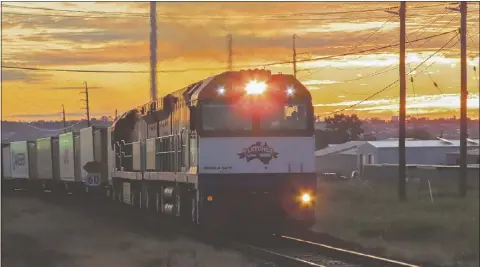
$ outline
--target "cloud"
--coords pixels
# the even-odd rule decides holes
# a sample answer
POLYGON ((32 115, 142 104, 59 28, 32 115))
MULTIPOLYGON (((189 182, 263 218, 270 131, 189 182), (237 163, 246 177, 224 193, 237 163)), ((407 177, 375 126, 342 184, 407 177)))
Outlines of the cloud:
POLYGON ((40 82, 50 75, 46 74, 42 74, 34 73, 27 71, 8 69, 2 69, 1 73, 2 75, 1 76, 2 82, 8 82, 19 81, 31 83, 36 83, 40 82))
MULTIPOLYGON (((445 94, 443 95, 431 95, 409 96, 407 98, 407 109, 424 110, 439 110, 443 109, 454 110, 459 109, 460 105, 460 98, 459 94, 445 94)), ((368 100, 358 104, 359 101, 348 101, 336 103, 322 104, 315 104, 316 107, 348 107, 356 104, 356 107, 352 110, 361 111, 398 111, 399 107, 399 98, 387 98, 389 99, 368 100)), ((479 94, 470 94, 467 100, 467 105, 469 109, 475 110, 479 110, 479 94)))

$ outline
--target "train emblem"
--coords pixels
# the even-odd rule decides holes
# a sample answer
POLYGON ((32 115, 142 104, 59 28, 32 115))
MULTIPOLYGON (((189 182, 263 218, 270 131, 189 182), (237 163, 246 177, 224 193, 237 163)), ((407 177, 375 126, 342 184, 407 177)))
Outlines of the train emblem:
POLYGON ((264 141, 263 146, 261 142, 255 142, 257 143, 253 144, 247 148, 243 149, 243 151, 242 152, 237 154, 241 160, 242 159, 245 158, 247 162, 249 162, 254 159, 258 159, 259 160, 266 165, 267 164, 269 164, 272 159, 278 158, 279 153, 274 150, 274 148, 267 146, 269 145, 265 142, 264 141))

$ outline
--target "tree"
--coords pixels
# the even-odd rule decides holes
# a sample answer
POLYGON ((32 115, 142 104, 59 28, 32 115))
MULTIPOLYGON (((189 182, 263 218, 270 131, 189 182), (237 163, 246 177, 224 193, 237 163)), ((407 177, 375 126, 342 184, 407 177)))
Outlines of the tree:
POLYGON ((406 133, 406 137, 408 138, 412 138, 420 140, 430 140, 433 138, 431 134, 427 131, 423 129, 417 128, 413 128, 415 129, 407 130, 406 133))
POLYGON ((365 131, 361 128, 362 122, 356 114, 350 115, 340 114, 336 114, 332 117, 329 117, 325 119, 327 130, 333 133, 334 143, 342 143, 350 141, 359 140, 359 136, 365 131))

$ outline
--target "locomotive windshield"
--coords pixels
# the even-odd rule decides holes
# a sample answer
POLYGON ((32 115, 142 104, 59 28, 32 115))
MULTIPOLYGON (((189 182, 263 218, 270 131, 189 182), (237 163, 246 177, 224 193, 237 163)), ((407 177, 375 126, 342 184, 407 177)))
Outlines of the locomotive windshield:
POLYGON ((290 135, 294 136, 299 135, 308 135, 312 127, 311 116, 312 111, 307 101, 297 101, 293 103, 279 103, 273 101, 267 104, 263 103, 257 106, 248 105, 237 103, 201 103, 201 132, 206 135, 224 136, 267 135, 290 135))
POLYGON ((252 130, 252 117, 240 115, 236 110, 238 105, 233 104, 217 103, 211 103, 207 104, 203 104, 202 109, 202 126, 203 130, 207 131, 226 130, 232 131, 241 130, 252 130))

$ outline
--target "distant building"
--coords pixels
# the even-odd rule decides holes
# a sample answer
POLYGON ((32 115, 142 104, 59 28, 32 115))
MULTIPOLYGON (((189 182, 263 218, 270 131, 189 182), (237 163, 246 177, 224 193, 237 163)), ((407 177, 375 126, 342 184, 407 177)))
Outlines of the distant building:
MULTIPOLYGON (((479 147, 474 149, 468 149, 467 152, 467 164, 480 164, 480 151, 479 147)), ((449 165, 459 165, 460 155, 460 151, 456 151, 454 152, 448 153, 444 156, 446 156, 446 164, 449 165)))
MULTIPOLYGON (((406 140, 406 164, 442 165, 446 164, 446 154, 456 152, 460 149, 460 144, 459 140, 448 140, 440 138, 436 140, 406 140)), ((398 164, 398 140, 383 140, 381 141, 369 141, 359 146, 357 150, 360 164, 398 164)), ((474 148, 479 146, 479 140, 470 140, 467 145, 470 147, 474 148)))
POLYGON ((366 141, 352 141, 341 144, 337 144, 331 145, 323 149, 319 150, 315 152, 316 160, 316 173, 339 173, 346 176, 350 176, 353 171, 358 169, 359 165, 357 150, 359 146, 366 143, 366 141))

